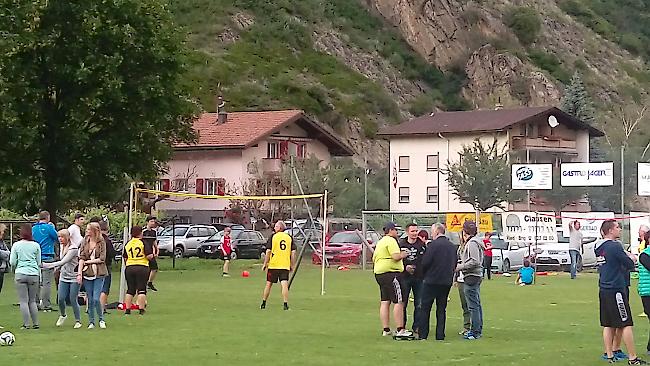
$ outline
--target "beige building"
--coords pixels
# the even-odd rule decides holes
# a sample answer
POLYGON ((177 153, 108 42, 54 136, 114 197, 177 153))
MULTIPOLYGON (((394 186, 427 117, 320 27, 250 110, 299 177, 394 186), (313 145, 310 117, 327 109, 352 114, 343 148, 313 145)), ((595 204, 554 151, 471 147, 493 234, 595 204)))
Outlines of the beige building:
MULTIPOLYGON (((194 123, 194 128, 198 135, 197 144, 182 144, 174 147, 175 152, 160 180, 159 188, 165 191, 184 192, 213 195, 242 194, 242 189, 262 177, 271 179, 279 175, 283 164, 292 156, 296 159, 302 159, 312 155, 327 165, 333 156, 352 156, 352 150, 328 128, 310 119, 301 110, 283 110, 281 111, 214 113, 204 113, 194 123)), ((205 223, 221 222, 230 203, 228 200, 188 199, 170 198, 157 203, 156 209, 165 211, 168 216, 178 215, 180 222, 205 223)), ((282 187, 273 187, 267 194, 284 194, 282 187)))
MULTIPOLYGON (((450 189, 444 171, 448 162, 458 162, 463 145, 469 145, 477 138, 489 144, 496 138, 500 146, 507 146, 512 163, 551 163, 559 167, 562 162, 589 162, 589 137, 603 136, 602 132, 554 107, 537 107, 531 108, 484 110, 453 112, 439 112, 407 121, 398 125, 384 128, 378 134, 391 142, 389 151, 391 176, 390 191, 390 209, 398 211, 433 212, 437 211, 458 212, 473 212, 472 206, 460 202, 450 189)), ((528 210, 528 201, 507 203, 510 210, 528 210)), ((548 210, 542 197, 531 201, 531 209, 548 210)), ((585 205, 587 202, 575 202, 575 206, 585 205)))

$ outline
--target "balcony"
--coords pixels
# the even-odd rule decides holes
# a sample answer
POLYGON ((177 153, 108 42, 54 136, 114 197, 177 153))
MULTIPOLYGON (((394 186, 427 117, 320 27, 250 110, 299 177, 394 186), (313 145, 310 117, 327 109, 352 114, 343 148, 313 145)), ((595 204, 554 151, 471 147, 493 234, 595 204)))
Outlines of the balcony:
POLYGON ((262 160, 262 172, 265 174, 280 174, 282 169, 282 160, 280 159, 269 158, 265 158, 263 159, 262 160))
POLYGON ((575 140, 566 140, 555 137, 534 138, 522 136, 513 136, 511 146, 512 150, 530 150, 549 151, 573 153, 577 154, 577 144, 575 140))

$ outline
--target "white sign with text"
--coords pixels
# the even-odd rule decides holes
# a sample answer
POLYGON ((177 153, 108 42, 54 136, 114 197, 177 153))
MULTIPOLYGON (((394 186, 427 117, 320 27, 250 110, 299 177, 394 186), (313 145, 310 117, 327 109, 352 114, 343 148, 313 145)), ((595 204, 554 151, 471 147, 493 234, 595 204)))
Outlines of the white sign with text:
POLYGON ((503 234, 506 240, 510 241, 530 243, 535 243, 535 236, 537 233, 537 243, 558 242, 557 234, 556 221, 554 212, 539 212, 536 216, 536 212, 506 212, 502 214, 502 220, 503 234))
POLYGON ((512 189, 519 190, 551 190, 553 181, 552 178, 552 164, 512 164, 511 172, 512 176, 512 189))
POLYGON ((614 168, 613 163, 609 162, 610 163, 561 163, 561 186, 612 186, 614 179, 614 168))
POLYGON ((650 163, 638 163, 638 196, 650 196, 650 163))
POLYGON ((601 238, 600 228, 604 220, 609 219, 614 219, 616 215, 612 212, 590 212, 586 213, 574 212, 561 212, 563 235, 568 238, 569 236, 569 225, 575 221, 580 222, 580 230, 582 233, 584 238, 601 238))

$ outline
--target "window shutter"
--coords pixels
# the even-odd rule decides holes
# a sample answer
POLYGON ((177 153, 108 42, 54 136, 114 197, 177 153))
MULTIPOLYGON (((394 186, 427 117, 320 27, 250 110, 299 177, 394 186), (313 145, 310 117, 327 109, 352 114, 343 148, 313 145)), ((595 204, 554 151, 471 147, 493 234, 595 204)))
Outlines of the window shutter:
POLYGON ((288 141, 281 141, 280 144, 280 158, 283 159, 287 158, 288 156, 288 141))
POLYGON ((162 179, 161 181, 162 191, 170 192, 170 179, 162 179))
POLYGON ((217 180, 217 195, 221 196, 225 195, 225 187, 226 183, 225 179, 221 178, 217 180))
POLYGON ((196 179, 196 194, 204 194, 204 179, 200 178, 196 179))

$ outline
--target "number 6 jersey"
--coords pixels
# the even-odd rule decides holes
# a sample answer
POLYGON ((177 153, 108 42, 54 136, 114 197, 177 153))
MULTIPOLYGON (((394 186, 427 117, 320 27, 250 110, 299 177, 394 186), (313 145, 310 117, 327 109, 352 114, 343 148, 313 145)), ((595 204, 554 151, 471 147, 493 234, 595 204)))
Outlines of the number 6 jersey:
POLYGON ((278 232, 272 235, 266 248, 271 250, 271 255, 268 266, 269 269, 280 269, 291 270, 291 251, 296 249, 296 247, 292 240, 291 236, 283 232, 278 232))
POLYGON ((150 250, 145 250, 145 246, 141 239, 137 238, 133 238, 124 246, 123 256, 126 260, 126 266, 138 265, 149 266, 149 261, 146 256, 153 253, 148 253, 145 251, 152 251, 150 250))

